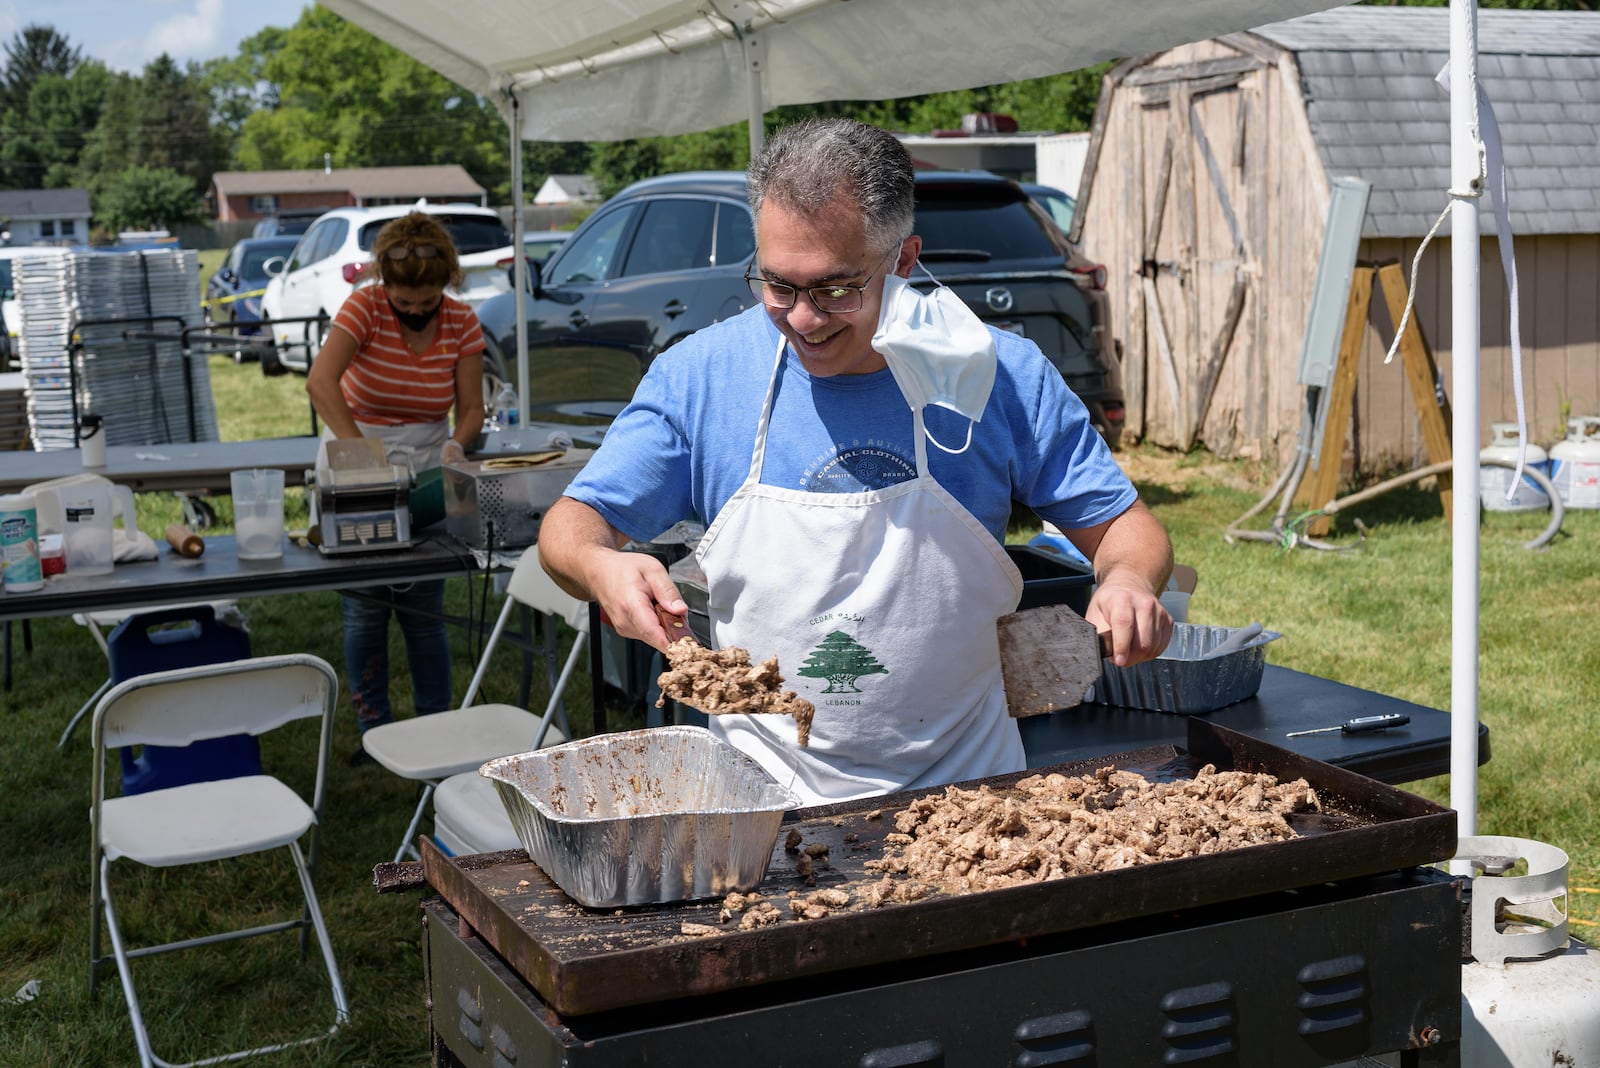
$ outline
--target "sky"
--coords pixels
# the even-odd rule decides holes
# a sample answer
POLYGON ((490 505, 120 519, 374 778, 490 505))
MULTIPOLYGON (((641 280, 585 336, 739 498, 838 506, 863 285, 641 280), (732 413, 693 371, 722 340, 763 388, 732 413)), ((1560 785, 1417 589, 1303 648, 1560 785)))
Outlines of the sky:
POLYGON ((26 0, 0 0, 0 41, 9 42, 20 29, 31 24, 51 25, 88 58, 97 58, 115 70, 137 73, 164 51, 182 64, 236 54, 241 41, 267 26, 291 26, 311 0, 57 0, 43 4, 26 0))

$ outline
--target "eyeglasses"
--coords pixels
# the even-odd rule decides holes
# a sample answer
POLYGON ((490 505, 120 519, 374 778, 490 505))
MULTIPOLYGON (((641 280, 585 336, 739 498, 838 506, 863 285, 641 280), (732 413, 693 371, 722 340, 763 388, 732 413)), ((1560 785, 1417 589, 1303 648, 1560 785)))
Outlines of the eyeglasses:
MULTIPOLYGON (((860 310, 863 304, 863 294, 883 266, 902 246, 897 244, 860 285, 834 284, 806 288, 804 291, 817 309, 826 314, 846 314, 860 310)), ((759 276, 752 276, 748 267, 744 277, 755 297, 768 307, 779 309, 789 309, 795 307, 800 289, 786 283, 771 281, 759 276)))
POLYGON ((436 246, 429 244, 420 244, 414 246, 398 245, 392 246, 384 252, 384 259, 391 261, 402 261, 412 256, 421 259, 437 258, 440 254, 440 250, 436 246))

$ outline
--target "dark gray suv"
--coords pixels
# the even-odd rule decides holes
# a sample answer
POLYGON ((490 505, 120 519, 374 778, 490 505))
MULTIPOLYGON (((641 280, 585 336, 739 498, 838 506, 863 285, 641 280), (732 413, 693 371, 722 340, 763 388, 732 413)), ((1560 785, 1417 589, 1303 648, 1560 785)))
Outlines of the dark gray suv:
MULTIPOLYGON (((697 329, 735 315, 755 301, 742 275, 756 253, 742 172, 699 172, 656 177, 633 184, 601 206, 541 268, 531 268, 532 293, 526 296, 532 418, 584 423, 605 421, 624 406, 654 356, 697 329)), ((1103 268, 1085 259, 1017 184, 985 172, 922 172, 917 175, 916 233, 923 238, 921 261, 936 278, 961 296, 985 322, 1033 339, 1089 408, 1094 423, 1113 447, 1119 445, 1123 423, 1123 395, 1107 317, 1103 268)), ((493 296, 477 309, 489 341, 486 370, 505 379, 515 373, 515 293, 493 296)), ((910 281, 924 290, 933 285, 919 269, 910 281)))

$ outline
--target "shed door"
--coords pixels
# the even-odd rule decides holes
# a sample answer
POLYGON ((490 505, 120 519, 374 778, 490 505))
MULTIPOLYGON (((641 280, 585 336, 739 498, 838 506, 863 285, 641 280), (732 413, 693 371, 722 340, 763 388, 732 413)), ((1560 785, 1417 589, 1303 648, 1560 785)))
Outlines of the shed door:
POLYGON ((1217 72, 1219 61, 1136 72, 1130 81, 1155 81, 1141 86, 1143 201, 1141 292, 1144 323, 1141 402, 1145 440, 1186 451, 1199 439, 1223 453, 1241 434, 1239 401, 1233 400, 1212 411, 1218 382, 1228 364, 1251 365, 1256 334, 1245 311, 1259 296, 1260 120, 1259 61, 1242 58, 1225 61, 1230 70, 1176 80, 1182 74, 1217 72))

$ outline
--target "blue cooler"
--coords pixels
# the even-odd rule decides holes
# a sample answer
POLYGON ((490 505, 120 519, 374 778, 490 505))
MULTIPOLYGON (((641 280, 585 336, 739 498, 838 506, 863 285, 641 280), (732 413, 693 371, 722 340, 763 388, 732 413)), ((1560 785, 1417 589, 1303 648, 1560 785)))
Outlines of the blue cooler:
MULTIPOLYGON (((243 628, 218 621, 212 606, 203 604, 155 610, 128 617, 114 629, 107 640, 112 683, 118 683, 139 675, 248 658, 251 654, 248 634, 243 628)), ((200 741, 182 747, 146 746, 121 749, 123 795, 129 795, 191 783, 258 774, 262 771, 258 739, 250 733, 200 741)))

